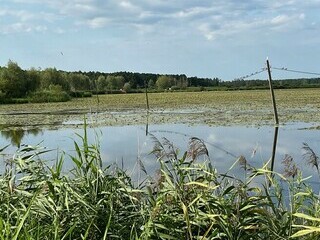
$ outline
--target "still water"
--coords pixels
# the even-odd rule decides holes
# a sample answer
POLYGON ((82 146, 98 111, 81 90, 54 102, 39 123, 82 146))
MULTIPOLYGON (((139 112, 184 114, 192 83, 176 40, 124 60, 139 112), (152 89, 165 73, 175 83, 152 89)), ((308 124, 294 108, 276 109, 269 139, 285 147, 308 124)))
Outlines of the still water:
MULTIPOLYGON (((272 148, 274 133, 274 128, 269 126, 255 127, 236 126, 218 127, 212 127, 205 125, 166 124, 162 125, 151 125, 147 128, 149 133, 146 137, 146 126, 139 125, 121 126, 113 126, 94 128, 88 128, 88 135, 90 143, 95 143, 97 138, 101 148, 102 159, 105 165, 116 163, 120 166, 123 166, 129 172, 136 173, 140 168, 138 162, 142 162, 150 175, 158 168, 158 164, 154 155, 150 154, 154 146, 154 137, 161 141, 165 137, 179 149, 181 154, 187 150, 190 137, 197 137, 203 140, 208 148, 210 160, 219 172, 226 172, 233 164, 239 156, 244 156, 251 166, 260 167, 271 158, 272 148)), ((49 129, 35 129, 27 131, 20 130, 2 131, 0 137, 0 148, 10 144, 9 148, 5 149, 4 153, 9 155, 15 152, 19 144, 38 145, 54 150, 44 156, 49 160, 54 161, 58 155, 64 152, 71 155, 75 154, 73 142, 75 140, 81 143, 80 139, 76 134, 83 134, 83 129, 65 128, 51 130, 49 129)), ((305 142, 314 150, 316 154, 320 154, 320 131, 312 127, 316 124, 306 123, 290 123, 279 127, 279 131, 276 155, 275 156, 275 170, 282 174, 283 170, 282 161, 287 154, 293 157, 299 169, 303 171, 304 176, 313 175, 311 181, 316 182, 319 180, 315 170, 307 164, 303 156, 305 152, 302 148, 305 142)), ((4 162, 7 156, 2 154, 0 155, 0 171, 4 166, 4 162)), ((232 174, 239 174, 240 166, 232 170, 232 174)), ((65 166, 67 168, 71 167, 71 163, 67 161, 65 166)))

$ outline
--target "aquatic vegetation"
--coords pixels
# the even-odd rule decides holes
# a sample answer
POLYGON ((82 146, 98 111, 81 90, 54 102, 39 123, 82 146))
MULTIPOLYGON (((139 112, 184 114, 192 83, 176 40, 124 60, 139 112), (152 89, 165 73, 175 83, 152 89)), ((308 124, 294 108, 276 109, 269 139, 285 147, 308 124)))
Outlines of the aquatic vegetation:
MULTIPOLYGON (((221 125, 268 125, 273 124, 273 116, 272 107, 268 90, 253 90, 251 91, 222 91, 200 92, 177 92, 149 93, 148 97, 150 109, 149 112, 149 124, 174 123, 221 125)), ((96 125, 112 125, 145 124, 146 120, 146 98, 144 93, 139 94, 110 94, 95 96, 88 98, 79 98, 66 102, 52 103, 0 105, 0 125, 7 127, 21 126, 26 128, 30 126, 57 127, 65 125, 72 126, 77 124, 72 123, 82 121, 83 115, 87 115, 90 122, 96 125)), ((292 89, 290 90, 276 90, 275 93, 278 109, 279 119, 280 123, 292 122, 296 121, 305 122, 320 122, 320 102, 318 101, 319 89, 292 89)))

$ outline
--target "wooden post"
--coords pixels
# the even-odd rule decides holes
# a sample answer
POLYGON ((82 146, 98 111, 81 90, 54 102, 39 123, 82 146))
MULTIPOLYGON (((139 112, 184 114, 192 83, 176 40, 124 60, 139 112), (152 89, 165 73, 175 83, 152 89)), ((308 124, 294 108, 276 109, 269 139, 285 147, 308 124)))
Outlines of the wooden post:
POLYGON ((145 130, 146 136, 148 136, 149 130, 148 131, 149 127, 149 112, 147 112, 146 121, 146 132, 145 130))
POLYGON ((270 90, 272 101, 274 113, 275 124, 278 125, 279 123, 276 104, 274 93, 272 82, 271 71, 269 61, 268 59, 266 60, 268 73, 269 79, 269 84, 270 90))
POLYGON ((275 126, 274 133, 273 147, 272 149, 271 164, 271 169, 270 169, 273 173, 274 167, 274 163, 276 150, 278 135, 279 127, 277 126, 275 126))
POLYGON ((147 117, 146 121, 147 119, 146 126, 146 136, 148 136, 149 122, 149 106, 148 93, 148 89, 147 82, 145 79, 145 89, 146 101, 147 113, 147 117))
POLYGON ((149 111, 149 104, 148 95, 148 91, 147 88, 148 90, 147 82, 145 79, 145 87, 146 101, 147 111, 149 111))
MULTIPOLYGON (((269 61, 268 59, 266 60, 268 73, 269 79, 269 84, 271 96, 273 107, 274 113, 275 127, 273 143, 272 149, 271 162, 271 171, 272 173, 274 169, 274 165, 275 157, 277 143, 279 126, 278 127, 279 122, 278 117, 276 103, 273 88, 272 82, 271 71, 269 61)), ((269 182, 269 185, 271 185, 271 182, 269 182)), ((273 173, 272 176, 273 178, 273 173)))

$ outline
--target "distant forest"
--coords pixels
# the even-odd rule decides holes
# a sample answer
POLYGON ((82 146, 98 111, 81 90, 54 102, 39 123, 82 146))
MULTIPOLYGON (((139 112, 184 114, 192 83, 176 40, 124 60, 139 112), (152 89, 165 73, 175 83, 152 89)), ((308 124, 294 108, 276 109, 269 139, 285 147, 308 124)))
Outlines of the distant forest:
MULTIPOLYGON (((9 61, 6 66, 0 68, 0 103, 46 102, 63 101, 67 101, 73 97, 89 97, 93 94, 106 94, 143 92, 147 86, 149 92, 174 91, 207 91, 230 90, 261 89, 267 89, 269 86, 267 80, 245 80, 223 81, 217 77, 211 78, 188 77, 183 74, 178 75, 170 74, 169 75, 148 73, 117 72, 113 73, 95 72, 84 72, 80 71, 74 72, 69 72, 58 70, 55 68, 48 68, 43 70, 32 68, 28 70, 24 70, 15 62, 9 61)), ((290 79, 274 80, 274 88, 307 88, 320 87, 320 78, 305 78, 301 79, 290 79)))

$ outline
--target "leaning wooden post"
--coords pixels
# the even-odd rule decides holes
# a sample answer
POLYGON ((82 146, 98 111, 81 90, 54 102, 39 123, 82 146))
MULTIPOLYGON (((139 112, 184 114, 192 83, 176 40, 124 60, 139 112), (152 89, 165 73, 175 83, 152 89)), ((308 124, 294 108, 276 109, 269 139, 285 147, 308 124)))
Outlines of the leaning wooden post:
POLYGON ((277 144, 278 134, 279 127, 277 126, 275 126, 274 133, 273 147, 272 149, 271 164, 271 169, 272 173, 274 169, 274 164, 276 149, 277 144))
POLYGON ((267 63, 267 67, 269 79, 269 84, 270 90, 272 101, 274 113, 275 124, 278 125, 279 123, 276 104, 274 93, 272 82, 271 71, 270 66, 268 58, 266 61, 267 63))
POLYGON ((144 84, 145 82, 145 88, 146 102, 147 111, 149 112, 149 105, 148 94, 148 90, 147 81, 145 80, 144 84))
POLYGON ((146 136, 148 136, 149 130, 148 132, 149 126, 149 112, 147 112, 146 121, 146 132, 145 130, 146 136))
POLYGON ((145 81, 145 91, 146 99, 147 115, 146 130, 146 136, 148 135, 149 119, 149 107, 148 92, 148 87, 146 79, 145 81))
MULTIPOLYGON (((274 163, 276 150, 278 135, 278 126, 279 122, 278 117, 276 104, 273 87, 272 82, 271 71, 269 61, 268 59, 266 60, 268 73, 269 79, 269 84, 272 101, 274 113, 275 127, 274 137, 272 150, 271 163, 271 170, 273 173, 274 167, 274 163)), ((273 177, 273 174, 272 175, 273 177)))

